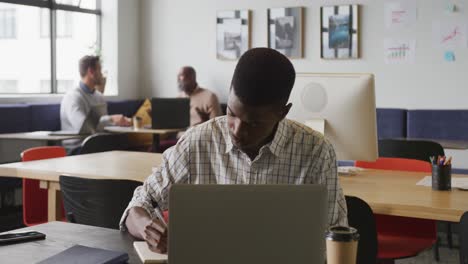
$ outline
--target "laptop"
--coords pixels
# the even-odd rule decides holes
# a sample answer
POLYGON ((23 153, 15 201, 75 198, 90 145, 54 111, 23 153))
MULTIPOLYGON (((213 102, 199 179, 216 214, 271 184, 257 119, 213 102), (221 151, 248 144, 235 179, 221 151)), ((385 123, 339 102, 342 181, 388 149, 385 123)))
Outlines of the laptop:
POLYGON ((190 126, 190 98, 152 98, 151 102, 152 108, 152 129, 184 129, 190 126))
POLYGON ((97 132, 97 127, 102 116, 107 114, 107 105, 105 104, 99 104, 94 106, 93 106, 89 112, 88 113, 79 131, 69 130, 65 130, 53 131, 49 133, 49 135, 62 136, 85 135, 93 134, 97 132))
POLYGON ((293 263, 298 264, 325 263, 325 239, 324 235, 327 222, 327 191, 325 186, 321 185, 184 185, 172 185, 170 192, 169 205, 170 216, 168 253, 169 263, 174 264, 202 263, 207 264, 228 264, 232 263, 255 264, 261 263, 276 264, 293 263))

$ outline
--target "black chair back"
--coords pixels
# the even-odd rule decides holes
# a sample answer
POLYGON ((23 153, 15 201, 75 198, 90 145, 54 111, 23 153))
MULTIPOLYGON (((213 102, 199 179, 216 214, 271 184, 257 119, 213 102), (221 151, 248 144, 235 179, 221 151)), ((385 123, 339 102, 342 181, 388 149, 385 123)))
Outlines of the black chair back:
POLYGON ((444 150, 442 146, 438 143, 431 141, 396 139, 383 139, 378 141, 379 155, 381 157, 389 157, 402 158, 415 159, 430 162, 429 156, 444 156, 444 150))
POLYGON ((376 225, 374 215, 372 210, 368 204, 359 198, 351 196, 345 196, 346 200, 348 213, 348 225, 357 229, 360 236, 358 246, 357 259, 356 263, 363 264, 373 264, 377 263, 378 242, 377 237, 376 225))
POLYGON ((459 228, 460 228, 459 236, 460 248, 459 252, 460 256, 460 263, 463 264, 468 264, 468 212, 465 212, 462 216, 460 222, 459 228))
POLYGON ((89 225, 108 228, 119 229, 119 221, 125 209, 132 198, 135 188, 143 184, 142 183, 128 180, 104 180, 90 179, 68 176, 60 176, 59 180, 65 209, 69 221, 81 224, 89 225))
POLYGON ((81 147, 80 154, 85 154, 101 152, 107 151, 118 150, 125 150, 129 148, 129 143, 127 134, 116 134, 102 133, 98 133, 89 136, 84 140, 81 147))

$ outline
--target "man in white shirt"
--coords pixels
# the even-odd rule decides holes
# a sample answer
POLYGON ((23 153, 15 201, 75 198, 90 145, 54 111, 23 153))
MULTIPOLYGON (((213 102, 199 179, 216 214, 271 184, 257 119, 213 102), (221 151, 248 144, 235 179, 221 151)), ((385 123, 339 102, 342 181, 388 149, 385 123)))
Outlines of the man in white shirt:
MULTIPOLYGON (((62 100, 60 109, 61 127, 62 130, 79 131, 86 119, 90 111, 95 111, 95 108, 100 105, 107 105, 103 95, 95 87, 102 84, 104 79, 101 70, 101 65, 99 56, 84 56, 79 62, 79 68, 81 79, 79 86, 68 91, 65 95, 62 100)), ((89 128, 89 133, 103 130, 104 126, 114 125, 123 126, 130 126, 132 123, 130 119, 121 115, 107 115, 107 106, 103 110, 97 113, 100 117, 97 127, 89 128)), ((80 145, 82 141, 75 141, 69 142, 65 142, 65 147, 71 151, 80 145)))
POLYGON ((319 133, 303 125, 285 118, 292 105, 288 100, 295 81, 295 70, 288 58, 273 49, 263 48, 255 48, 244 53, 239 60, 232 79, 227 109, 227 115, 210 120, 187 131, 175 146, 163 153, 162 163, 146 180, 144 184, 136 189, 133 197, 123 215, 120 224, 121 230, 127 230, 137 238, 146 240, 150 249, 156 252, 165 252, 167 248, 167 230, 156 216, 154 206, 165 211, 168 207, 168 195, 171 185, 179 183, 199 184, 324 184, 328 190, 328 225, 347 225, 347 213, 346 204, 342 190, 338 183, 336 155, 332 145, 319 133))

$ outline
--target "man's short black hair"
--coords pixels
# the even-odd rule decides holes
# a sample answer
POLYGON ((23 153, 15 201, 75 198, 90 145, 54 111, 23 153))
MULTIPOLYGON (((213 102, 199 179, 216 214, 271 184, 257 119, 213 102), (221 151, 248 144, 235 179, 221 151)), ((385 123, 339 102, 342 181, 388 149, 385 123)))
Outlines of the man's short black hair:
POLYGON ((234 72, 231 84, 231 88, 242 103, 249 105, 261 105, 286 104, 288 100, 295 81, 295 71, 293 65, 287 57, 275 50, 267 48, 254 48, 244 53, 240 58, 234 72))
POLYGON ((87 56, 82 57, 79 62, 79 66, 80 76, 83 77, 85 76, 89 68, 93 69, 95 70, 97 66, 98 63, 100 63, 100 57, 98 56, 91 56, 87 55, 87 56))

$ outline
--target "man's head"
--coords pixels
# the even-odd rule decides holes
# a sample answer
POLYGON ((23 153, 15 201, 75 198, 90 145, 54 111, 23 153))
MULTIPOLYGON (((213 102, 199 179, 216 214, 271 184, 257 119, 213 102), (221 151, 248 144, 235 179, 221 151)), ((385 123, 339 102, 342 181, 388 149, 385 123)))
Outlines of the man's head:
POLYGON ((280 53, 272 49, 264 48, 255 48, 244 53, 239 60, 234 72, 232 80, 227 109, 227 118, 231 137, 233 144, 248 154, 252 153, 256 154, 261 147, 273 138, 277 125, 287 114, 292 105, 287 103, 295 80, 295 71, 293 66, 289 59, 280 53))
POLYGON ((80 59, 79 64, 79 69, 81 78, 83 82, 89 86, 89 88, 94 89, 94 86, 102 84, 103 80, 103 76, 101 70, 100 56, 85 56, 80 59))
POLYGON ((177 77, 178 86, 180 90, 185 92, 188 96, 189 95, 195 90, 197 86, 196 77, 196 73, 194 68, 190 66, 185 66, 180 69, 178 74, 177 77))

